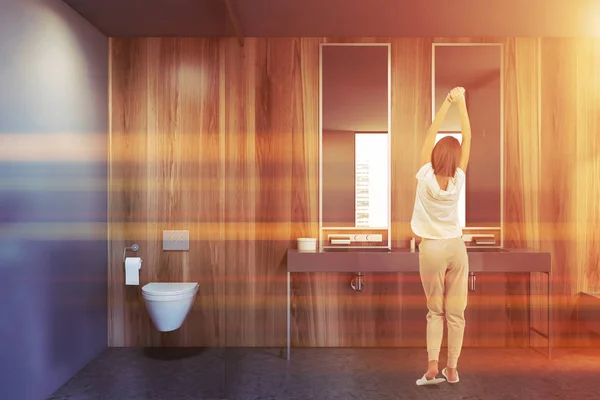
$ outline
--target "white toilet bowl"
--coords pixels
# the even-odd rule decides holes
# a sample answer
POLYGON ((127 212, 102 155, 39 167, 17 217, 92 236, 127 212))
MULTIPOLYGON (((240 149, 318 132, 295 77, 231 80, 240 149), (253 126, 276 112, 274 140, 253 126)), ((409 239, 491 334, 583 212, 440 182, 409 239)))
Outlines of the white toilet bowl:
POLYGON ((142 294, 151 319, 158 331, 167 332, 178 329, 183 323, 194 302, 199 287, 198 283, 190 282, 181 282, 177 283, 169 282, 151 282, 142 287, 142 294))

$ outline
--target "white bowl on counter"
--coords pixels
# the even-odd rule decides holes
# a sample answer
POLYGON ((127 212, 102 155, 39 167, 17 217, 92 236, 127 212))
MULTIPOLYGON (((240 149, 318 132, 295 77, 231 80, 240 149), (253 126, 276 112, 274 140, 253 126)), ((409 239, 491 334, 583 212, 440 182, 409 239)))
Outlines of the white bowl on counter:
POLYGON ((317 239, 315 238, 299 238, 298 237, 297 242, 298 251, 311 252, 317 251, 316 250, 316 245, 317 239))

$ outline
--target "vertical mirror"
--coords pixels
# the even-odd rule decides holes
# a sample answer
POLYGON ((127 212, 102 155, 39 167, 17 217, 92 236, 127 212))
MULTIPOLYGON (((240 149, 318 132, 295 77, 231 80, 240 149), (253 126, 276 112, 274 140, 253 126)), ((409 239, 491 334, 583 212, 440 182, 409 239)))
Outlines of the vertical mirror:
POLYGON ((320 189, 321 245, 326 246, 358 246, 389 247, 390 210, 390 44, 322 44, 320 58, 320 87, 321 91, 320 108, 320 189))
MULTIPOLYGON (((466 175, 466 181, 459 205, 460 220, 465 233, 478 233, 494 237, 494 245, 500 245, 502 241, 502 224, 503 202, 502 194, 503 182, 503 158, 502 153, 503 143, 502 44, 433 44, 433 85, 432 118, 443 102, 447 94, 453 87, 461 86, 466 89, 465 97, 470 119, 472 132, 472 142, 470 160, 466 175)), ((452 106, 449 111, 436 140, 451 134, 461 140, 461 131, 457 106, 452 106)))

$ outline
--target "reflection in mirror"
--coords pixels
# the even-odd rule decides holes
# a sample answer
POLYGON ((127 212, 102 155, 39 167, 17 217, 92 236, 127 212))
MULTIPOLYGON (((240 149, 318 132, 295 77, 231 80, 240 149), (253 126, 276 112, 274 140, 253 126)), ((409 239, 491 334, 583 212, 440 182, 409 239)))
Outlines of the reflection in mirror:
MULTIPOLYGON (((466 181, 459 203, 460 220, 463 227, 472 228, 500 228, 502 211, 502 106, 502 44, 435 44, 433 59, 433 116, 442 104, 447 94, 453 87, 461 86, 466 89, 465 97, 470 119, 472 132, 472 140, 470 160, 466 176, 466 181)), ((438 135, 438 141, 442 136, 452 135, 461 140, 458 108, 453 106, 449 110, 438 135)))
POLYGON ((389 117, 389 45, 373 44, 364 45, 354 44, 330 44, 321 46, 321 174, 321 216, 323 228, 333 228, 388 229, 390 216, 389 117))

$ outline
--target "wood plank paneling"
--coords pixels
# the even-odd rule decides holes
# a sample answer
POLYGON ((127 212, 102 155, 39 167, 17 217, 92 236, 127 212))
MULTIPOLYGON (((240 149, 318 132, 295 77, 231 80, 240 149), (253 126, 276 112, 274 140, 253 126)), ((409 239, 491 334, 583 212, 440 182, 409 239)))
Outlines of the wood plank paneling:
POLYGON ((219 155, 223 140, 219 128, 219 49, 218 40, 156 39, 111 40, 113 48, 112 121, 112 183, 120 173, 126 185, 134 190, 111 186, 111 273, 118 279, 110 281, 109 296, 114 303, 110 310, 123 308, 126 312, 111 315, 109 343, 114 346, 216 346, 224 344, 224 318, 223 241, 222 224, 223 194, 220 183, 223 179, 223 170, 219 155), (123 245, 140 244, 138 255, 144 259, 140 275, 140 286, 152 281, 199 282, 200 289, 189 317, 180 330, 162 335, 154 329, 144 305, 140 287, 124 287, 122 255, 123 245), (162 252, 162 233, 163 229, 188 229, 190 233, 190 252, 162 252), (127 235, 121 242, 114 236, 114 229, 121 226, 127 235), (124 209, 121 215, 115 212, 124 209))
MULTIPOLYGON (((163 335, 163 341, 171 345, 183 343, 190 346, 225 346, 225 316, 223 304, 225 299, 223 226, 221 222, 224 209, 224 194, 221 183, 224 178, 224 169, 221 155, 225 137, 224 133, 219 129, 222 116, 219 99, 220 93, 219 40, 177 39, 178 62, 175 69, 177 101, 176 105, 177 125, 173 127, 178 137, 171 142, 179 145, 179 161, 163 165, 163 171, 171 168, 171 174, 175 173, 174 165, 179 164, 179 186, 171 182, 171 187, 178 191, 171 196, 172 205, 167 218, 163 219, 163 228, 190 229, 190 251, 171 255, 178 264, 161 259, 161 266, 171 265, 171 269, 163 267, 157 279, 163 281, 169 279, 199 282, 200 288, 196 301, 184 325, 178 334, 163 335)), ((159 243, 161 239, 159 227, 154 227, 153 232, 159 243)), ((169 97, 160 97, 163 102, 169 97)), ((166 154, 163 161, 169 158, 166 154)))
MULTIPOLYGON (((504 113, 505 237, 507 246, 539 248, 553 253, 555 344, 571 344, 575 298, 580 290, 600 290, 597 235, 600 160, 597 136, 600 113, 600 46, 597 39, 475 38, 249 38, 242 49, 235 39, 111 39, 111 115, 109 317, 109 342, 111 346, 277 346, 285 343, 285 253, 298 237, 318 235, 318 50, 320 42, 388 42, 392 44, 392 243, 408 247, 418 156, 423 136, 431 120, 431 42, 504 42, 504 113), (141 283, 165 280, 199 281, 201 290, 188 319, 180 330, 167 334, 156 333, 145 309, 139 287, 124 287, 122 248, 135 242, 139 244, 142 259, 141 283), (168 253, 161 250, 162 229, 190 229, 190 252, 168 253)), ((364 293, 350 291, 350 274, 311 274, 292 278, 293 344, 303 346, 424 346, 426 306, 418 275, 368 275, 364 293)), ((476 294, 470 310, 465 345, 523 345, 528 287, 526 279, 503 275, 491 277, 478 276, 479 290, 485 286, 485 298, 476 294), (504 332, 502 337, 483 334, 491 328, 504 332), (495 326, 482 310, 492 308, 495 326)), ((533 276, 533 303, 545 302, 545 282, 533 276)), ((545 329, 542 314, 536 317, 545 329)))
POLYGON ((227 83, 225 91, 225 104, 227 108, 225 128, 226 137, 225 146, 225 211, 224 216, 225 234, 226 293, 226 344, 231 346, 235 343, 242 343, 245 339, 255 341, 255 316, 238 311, 243 305, 241 299, 253 297, 252 287, 248 287, 247 282, 253 282, 257 274, 256 244, 257 234, 255 228, 256 210, 257 174, 255 144, 255 86, 256 52, 257 40, 247 40, 243 49, 232 39, 221 42, 224 52, 224 71, 227 83))
POLYGON ((577 50, 576 41, 572 39, 545 39, 541 41, 541 148, 541 180, 540 225, 543 229, 542 249, 552 251, 554 327, 555 338, 560 343, 568 343, 571 327, 575 325, 571 320, 575 305, 577 285, 577 272, 575 251, 574 207, 575 199, 576 167, 575 160, 576 150, 578 101, 576 88, 577 76, 577 50))
POLYGON ((541 134, 539 123, 539 95, 540 91, 539 62, 539 40, 535 38, 528 39, 508 39, 505 44, 504 55, 504 193, 504 234, 506 247, 520 248, 525 247, 538 249, 540 245, 539 218, 540 166, 540 156, 541 134))
MULTIPOLYGON (((318 213, 319 185, 319 71, 319 47, 321 39, 301 39, 299 50, 294 53, 295 67, 300 69, 294 71, 294 91, 302 95, 294 95, 294 127, 292 154, 292 221, 291 239, 306 237, 319 238, 318 213)), ((291 306, 294 317, 292 321, 292 339, 294 343, 300 343, 300 333, 309 334, 308 343, 315 343, 316 337, 309 337, 323 329, 321 324, 318 329, 301 330, 302 316, 302 309, 308 317, 314 316, 313 310, 319 304, 309 303, 304 303, 304 308, 298 305, 302 303, 299 297, 304 291, 309 292, 310 284, 318 282, 314 274, 308 274, 305 280, 295 274, 291 277, 291 306)), ((276 343, 285 343, 285 331, 276 339, 276 343)))
MULTIPOLYGON (((291 159, 294 129, 293 118, 293 73, 301 73, 293 54, 300 41, 285 39, 258 40, 255 49, 256 53, 255 90, 255 145, 257 173, 256 217, 255 222, 264 227, 257 232, 256 243, 256 270, 250 281, 244 279, 243 284, 249 289, 250 295, 240 299, 239 312, 253 321, 252 325, 243 327, 249 334, 243 337, 240 345, 265 346, 276 341, 276 337, 282 337, 285 315, 285 257, 287 248, 291 246, 291 187, 292 165, 291 159)), ((237 320, 233 312, 230 318, 237 320)))
MULTIPOLYGON (((575 246, 569 250, 575 251, 574 265, 570 266, 566 272, 572 275, 576 280, 575 300, 584 292, 600 292, 600 208, 598 204, 600 193, 600 79, 598 72, 600 68, 600 38, 592 39, 578 39, 576 43, 577 49, 577 83, 576 87, 577 107, 577 132, 575 162, 576 166, 575 189, 575 246)), ((586 329, 577 332, 578 336, 576 344, 581 345, 597 346, 599 342, 597 336, 592 335, 586 329)))
MULTIPOLYGON (((147 45, 145 41, 129 40, 111 41, 111 116, 109 206, 110 263, 108 273, 109 308, 108 312, 109 324, 109 345, 114 346, 128 346, 147 342, 151 331, 150 322, 139 298, 138 288, 124 286, 123 248, 137 242, 140 246, 139 256, 147 260, 146 225, 147 194, 146 189, 147 135, 148 128, 147 119, 147 45)), ((151 269, 144 265, 140 274, 140 280, 146 280, 150 277, 151 269)))
MULTIPOLYGON (((577 47, 577 77, 576 96, 578 101, 577 109, 576 172, 576 249, 577 291, 600 292, 600 208, 597 203, 600 196, 600 73, 600 38, 592 39, 578 39, 576 43, 577 47)), ((576 90, 572 86, 569 90, 576 90)))
MULTIPOLYGON (((147 40, 148 52, 148 130, 147 140, 148 156, 147 172, 148 196, 147 209, 148 235, 146 245, 148 249, 144 267, 148 267, 151 271, 150 282, 184 282, 183 271, 189 267, 190 252, 162 252, 162 229, 177 229, 185 219, 193 220, 193 215, 183 215, 187 208, 186 204, 190 199, 183 195, 182 187, 187 184, 183 177, 185 142, 180 126, 182 114, 180 96, 181 89, 178 78, 180 49, 178 40, 156 38, 147 40)), ((184 342, 182 336, 186 329, 180 329, 167 334, 158 334, 158 339, 153 340, 152 344, 172 345, 176 341, 184 342)), ((190 231, 190 251, 193 235, 190 231)), ((139 301, 143 303, 141 295, 139 301)))
MULTIPOLYGON (((508 246, 538 248, 552 252, 553 266, 552 282, 553 286, 553 332, 555 345, 585 345, 589 343, 575 331, 574 309, 578 293, 592 286, 598 279, 586 280, 587 275, 597 276, 599 269, 596 239, 597 204, 598 150, 595 139, 600 115, 598 101, 599 83, 596 71, 599 66, 600 48, 598 39, 519 39, 506 40, 505 80, 505 235, 508 246)), ((546 313, 537 311, 546 307, 547 277, 532 276, 532 303, 534 324, 545 331, 547 321, 546 313)))
MULTIPOLYGON (((540 66, 539 62, 540 42, 538 38, 512 38, 505 41, 503 62, 504 74, 504 217, 503 225, 505 247, 540 249, 540 195, 541 131, 539 121, 540 66)), ((548 306, 547 287, 547 277, 540 274, 530 274, 531 290, 527 279, 514 279, 510 282, 514 293, 519 293, 524 300, 530 299, 532 325, 546 333, 548 320, 546 311, 548 306)), ((528 313, 517 314, 522 317, 521 322, 526 329, 529 325, 528 313)), ((495 291, 495 296, 502 298, 502 292, 495 291)))
POLYGON ((285 256, 294 239, 306 235, 317 237, 318 162, 318 39, 248 39, 243 50, 233 43, 227 42, 226 76, 231 77, 227 101, 227 209, 226 213, 227 235, 227 299, 233 301, 227 310, 228 346, 267 346, 276 343, 283 346, 285 338, 286 296, 286 279, 285 256), (238 102, 241 97, 245 107, 228 107, 238 102), (239 223, 247 228, 240 234, 239 223))

